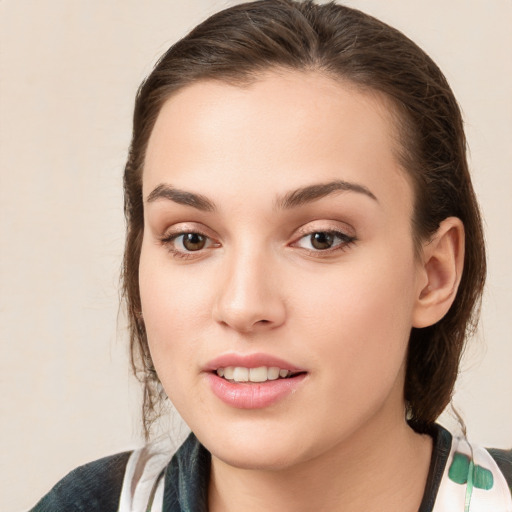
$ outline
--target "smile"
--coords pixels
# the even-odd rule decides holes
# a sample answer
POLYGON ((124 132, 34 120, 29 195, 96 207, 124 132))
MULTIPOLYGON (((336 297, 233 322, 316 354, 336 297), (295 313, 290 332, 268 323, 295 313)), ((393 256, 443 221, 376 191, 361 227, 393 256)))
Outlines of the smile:
POLYGON ((208 386, 215 396, 227 405, 239 409, 259 409, 271 406, 285 399, 303 387, 308 375, 309 371, 290 362, 273 355, 261 353, 239 354, 230 352, 221 355, 208 362, 203 368, 203 374, 208 386))
POLYGON ((286 369, 282 369, 278 367, 270 367, 262 366, 254 368, 250 368, 238 366, 229 366, 224 368, 219 368, 215 371, 217 375, 231 382, 237 383, 246 382, 260 383, 268 381, 273 381, 279 379, 289 378, 294 373, 286 369))

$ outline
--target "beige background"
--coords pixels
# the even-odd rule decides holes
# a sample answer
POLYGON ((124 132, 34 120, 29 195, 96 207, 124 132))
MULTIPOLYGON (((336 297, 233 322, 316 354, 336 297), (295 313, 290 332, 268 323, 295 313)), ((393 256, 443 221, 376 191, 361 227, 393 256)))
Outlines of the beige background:
MULTIPOLYGON (((132 103, 137 86, 159 54, 203 18, 230 2, 215 0, 0 0, 0 248, 0 423, 0 509, 17 511, 30 506, 70 469, 91 459, 140 445, 138 410, 138 387, 129 374, 122 317, 118 320, 118 279, 123 241, 121 174, 130 134, 132 103)), ((374 14, 407 33, 430 53, 446 73, 465 112, 474 178, 486 221, 490 271, 481 332, 465 359, 455 401, 466 419, 471 438, 493 446, 512 446, 512 335, 508 324, 512 302, 512 140, 512 0, 353 0, 346 3, 374 14)))

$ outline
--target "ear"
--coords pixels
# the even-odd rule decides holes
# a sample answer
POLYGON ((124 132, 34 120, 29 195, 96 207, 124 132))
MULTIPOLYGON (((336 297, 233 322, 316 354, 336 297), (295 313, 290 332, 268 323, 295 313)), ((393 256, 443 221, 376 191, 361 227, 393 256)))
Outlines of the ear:
POLYGON ((417 295, 413 315, 413 327, 426 327, 434 324, 445 316, 454 301, 462 275, 464 260, 464 227, 462 221, 455 217, 450 217, 442 221, 433 237, 424 243, 420 263, 417 295))

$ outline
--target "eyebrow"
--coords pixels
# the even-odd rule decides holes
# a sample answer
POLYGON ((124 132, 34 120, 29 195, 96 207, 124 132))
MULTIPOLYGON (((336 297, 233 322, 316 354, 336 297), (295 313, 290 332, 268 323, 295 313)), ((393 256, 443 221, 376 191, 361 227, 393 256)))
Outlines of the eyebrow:
POLYGON ((146 200, 149 203, 154 202, 160 199, 167 199, 179 204, 192 207, 202 211, 215 211, 216 207, 212 201, 202 195, 174 188, 173 186, 166 184, 160 184, 149 194, 146 200))
MULTIPOLYGON (((366 187, 360 184, 340 180, 336 180, 331 182, 306 186, 289 192, 276 200, 275 205, 277 209, 291 209, 320 199, 338 191, 351 191, 365 195, 378 202, 377 197, 366 187)), ((159 184, 147 197, 146 202, 149 203, 162 199, 166 199, 182 205, 189 206, 197 209, 203 211, 211 212, 216 210, 215 204, 208 198, 200 194, 178 189, 168 184, 159 184)))
POLYGON ((337 191, 349 191, 359 193, 365 195, 378 202, 377 197, 366 187, 360 184, 340 180, 337 180, 322 184, 316 184, 297 189, 286 194, 275 202, 278 209, 291 209, 314 201, 325 197, 337 191))

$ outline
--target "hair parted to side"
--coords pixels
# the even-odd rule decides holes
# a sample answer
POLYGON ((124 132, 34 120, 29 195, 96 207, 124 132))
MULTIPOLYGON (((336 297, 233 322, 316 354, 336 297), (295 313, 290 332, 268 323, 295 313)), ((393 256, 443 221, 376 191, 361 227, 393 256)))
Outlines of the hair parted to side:
POLYGON ((142 176, 148 140, 162 105, 178 90, 197 81, 208 79, 243 85, 255 80, 264 72, 276 68, 320 72, 367 90, 377 91, 392 101, 400 135, 399 158, 413 185, 415 195, 413 231, 417 248, 436 231, 441 221, 450 216, 456 216, 464 222, 466 246, 463 275, 455 301, 446 316, 433 326, 411 330, 404 394, 415 429, 423 430, 436 420, 451 399, 464 343, 476 326, 486 271, 485 249, 480 214, 468 171, 466 144, 461 113, 450 87, 439 68, 418 46, 397 30, 362 12, 332 2, 318 6, 312 1, 262 0, 237 5, 213 15, 174 45, 164 54, 139 89, 135 104, 132 140, 124 175, 124 191, 127 228, 123 275, 123 288, 129 320, 132 367, 144 386, 143 420, 146 438, 164 396, 150 356, 144 323, 141 314, 138 272, 144 223, 142 189, 142 176))

